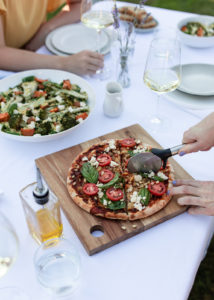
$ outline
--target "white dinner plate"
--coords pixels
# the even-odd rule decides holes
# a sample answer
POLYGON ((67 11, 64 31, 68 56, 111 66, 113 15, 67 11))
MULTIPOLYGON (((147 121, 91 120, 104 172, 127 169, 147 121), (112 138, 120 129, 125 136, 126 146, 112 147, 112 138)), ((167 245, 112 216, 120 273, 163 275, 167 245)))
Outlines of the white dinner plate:
POLYGON ((204 64, 200 64, 196 63, 198 64, 190 64, 182 65, 182 77, 181 84, 178 88, 180 91, 191 94, 195 95, 208 96, 214 95, 214 65, 204 64))
POLYGON ((82 91, 86 91, 88 95, 88 104, 90 108, 90 112, 88 117, 82 122, 73 127, 61 132, 54 134, 50 135, 38 136, 22 136, 14 135, 3 132, 0 129, 0 135, 11 139, 20 141, 29 142, 41 142, 53 140, 57 139, 60 137, 70 134, 74 130, 78 128, 82 124, 88 120, 91 115, 94 108, 96 99, 94 90, 88 82, 80 77, 76 75, 69 72, 59 70, 49 69, 39 69, 35 70, 32 70, 20 72, 17 73, 0 80, 0 92, 7 91, 10 87, 14 87, 20 83, 24 77, 31 76, 35 76, 42 79, 48 79, 54 82, 59 83, 66 79, 70 79, 71 83, 79 85, 81 87, 82 91))
MULTIPOLYGON (((97 44, 97 36, 98 34, 95 29, 90 28, 81 23, 77 23, 79 24, 72 24, 60 27, 57 31, 55 31, 52 37, 52 43, 54 47, 58 50, 67 54, 74 54, 84 50, 98 51, 97 44)), ((107 35, 105 31, 101 31, 100 38, 100 47, 101 49, 106 46, 109 40, 107 35)))
POLYGON ((214 108, 214 96, 199 96, 186 93, 177 90, 174 91, 163 95, 166 99, 184 107, 192 109, 207 109, 214 108))
MULTIPOLYGON (((70 54, 67 54, 56 49, 52 43, 52 38, 54 34, 58 29, 56 29, 48 34, 46 38, 45 43, 46 46, 49 51, 56 55, 63 56, 67 56, 70 54)), ((112 30, 110 29, 105 29, 102 31, 104 31, 108 38, 108 42, 106 46, 101 49, 101 54, 106 55, 110 51, 112 44, 112 43, 115 39, 115 36, 112 30)))
POLYGON ((157 29, 157 28, 159 24, 159 22, 154 18, 153 18, 156 23, 156 26, 149 28, 136 28, 135 26, 135 32, 140 33, 148 33, 152 32, 157 29))

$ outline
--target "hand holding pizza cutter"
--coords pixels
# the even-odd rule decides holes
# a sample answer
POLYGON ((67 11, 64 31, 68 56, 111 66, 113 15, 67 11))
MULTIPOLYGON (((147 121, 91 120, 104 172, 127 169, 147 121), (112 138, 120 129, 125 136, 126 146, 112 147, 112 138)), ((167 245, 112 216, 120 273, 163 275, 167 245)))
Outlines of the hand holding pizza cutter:
POLYGON ((185 145, 181 145, 175 146, 171 148, 166 149, 162 149, 152 148, 150 152, 147 152, 139 153, 130 158, 127 165, 129 172, 133 173, 144 172, 146 173, 151 171, 151 170, 155 172, 159 171, 162 165, 164 169, 166 167, 167 159, 172 156, 178 154, 179 150, 185 145))

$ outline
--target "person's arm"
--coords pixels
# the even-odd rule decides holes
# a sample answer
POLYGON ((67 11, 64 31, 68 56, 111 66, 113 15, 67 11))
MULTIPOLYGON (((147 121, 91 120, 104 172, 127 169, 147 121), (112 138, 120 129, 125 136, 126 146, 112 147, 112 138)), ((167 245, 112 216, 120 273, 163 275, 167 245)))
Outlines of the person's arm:
POLYGON ((80 75, 87 74, 91 74, 95 73, 97 69, 103 68, 103 55, 90 51, 81 51, 80 53, 67 57, 47 55, 39 54, 25 50, 8 47, 5 45, 4 32, 2 18, 0 15, 0 69, 15 71, 19 71, 31 69, 37 69, 42 68, 63 70, 75 73, 80 75))
POLYGON ((209 115, 199 123, 192 127, 184 133, 182 143, 186 145, 180 149, 179 154, 182 155, 189 153, 200 151, 206 151, 213 147, 214 145, 214 113, 212 113, 209 115))
POLYGON ((77 0, 78 1, 70 1, 69 7, 69 11, 62 11, 57 15, 47 22, 46 22, 40 26, 39 30, 37 32, 32 38, 25 46, 25 49, 33 51, 35 51, 43 45, 44 45, 46 36, 52 31, 57 28, 61 26, 74 23, 80 20, 80 10, 81 2, 77 0))
POLYGON ((178 195, 180 196, 177 201, 179 205, 189 205, 192 207, 187 210, 191 214, 198 214, 214 216, 214 182, 212 181, 205 181, 187 180, 183 180, 179 179, 173 182, 174 186, 170 191, 169 191, 171 195, 178 195))

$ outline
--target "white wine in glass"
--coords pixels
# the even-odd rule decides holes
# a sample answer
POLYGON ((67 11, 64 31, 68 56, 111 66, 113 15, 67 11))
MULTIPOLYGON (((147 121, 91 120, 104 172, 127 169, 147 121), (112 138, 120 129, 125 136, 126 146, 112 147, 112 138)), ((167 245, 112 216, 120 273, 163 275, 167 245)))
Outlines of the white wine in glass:
MULTIPOLYGON (((106 28, 113 24, 114 20, 113 21, 113 16, 111 12, 111 8, 113 7, 113 2, 109 1, 101 1, 105 4, 107 4, 105 7, 105 5, 101 7, 100 4, 97 9, 93 9, 93 5, 98 1, 94 0, 83 0, 81 4, 81 20, 83 24, 90 28, 92 28, 96 30, 97 31, 96 50, 99 53, 101 53, 101 39, 102 29, 106 28), (111 7, 109 7, 109 4, 111 4, 111 7)), ((98 74, 104 71, 98 70, 96 73, 98 74)))
POLYGON ((152 90, 158 94, 158 101, 156 107, 156 114, 149 120, 151 125, 153 125, 157 128, 163 126, 166 118, 162 119, 160 115, 159 100, 160 95, 166 93, 174 91, 180 84, 181 78, 181 74, 180 55, 181 53, 179 41, 177 39, 165 38, 155 38, 151 43, 148 55, 145 69, 144 74, 144 83, 152 90))
POLYGON ((5 216, 1 213, 0 214, 0 278, 4 276, 8 271, 16 259, 18 252, 18 239, 16 234, 12 226, 5 216))

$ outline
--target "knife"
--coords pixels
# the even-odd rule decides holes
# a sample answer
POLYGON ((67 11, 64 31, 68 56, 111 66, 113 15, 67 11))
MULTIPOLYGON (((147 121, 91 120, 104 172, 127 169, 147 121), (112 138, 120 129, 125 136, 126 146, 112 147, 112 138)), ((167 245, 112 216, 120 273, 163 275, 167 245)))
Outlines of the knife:
POLYGON ((147 152, 139 153, 135 155, 129 159, 127 167, 129 172, 133 173, 142 172, 147 173, 151 171, 158 172, 163 164, 163 168, 165 168, 166 167, 167 159, 172 156, 178 154, 179 150, 185 145, 181 145, 175 146, 171 148, 166 149, 162 149, 152 148, 150 152, 147 152))

